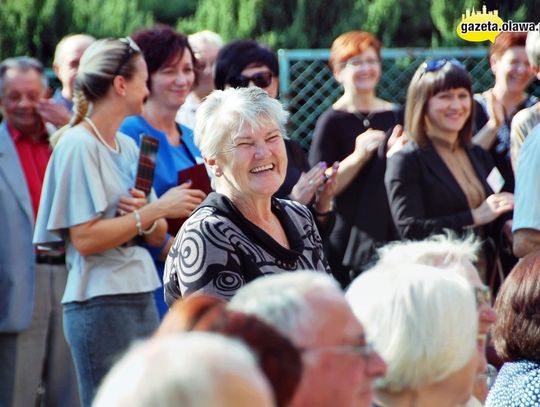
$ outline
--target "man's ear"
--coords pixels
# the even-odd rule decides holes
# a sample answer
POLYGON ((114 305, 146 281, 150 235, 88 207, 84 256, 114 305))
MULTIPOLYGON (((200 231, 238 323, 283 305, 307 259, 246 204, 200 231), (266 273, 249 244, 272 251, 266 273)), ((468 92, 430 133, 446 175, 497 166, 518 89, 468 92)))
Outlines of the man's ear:
POLYGON ((114 89, 117 94, 121 96, 125 96, 126 95, 127 87, 126 79, 124 76, 118 75, 113 79, 113 80, 112 84, 114 89))
POLYGON ((57 77, 58 77, 59 69, 59 68, 58 64, 53 64, 53 66, 52 67, 54 72, 57 77))

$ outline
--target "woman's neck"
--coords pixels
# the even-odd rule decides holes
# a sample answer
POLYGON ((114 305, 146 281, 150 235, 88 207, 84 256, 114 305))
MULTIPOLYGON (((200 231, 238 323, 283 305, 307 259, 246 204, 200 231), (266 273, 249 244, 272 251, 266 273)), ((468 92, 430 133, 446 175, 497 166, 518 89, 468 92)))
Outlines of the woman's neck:
POLYGON ((449 132, 444 134, 434 133, 428 133, 428 137, 436 147, 440 147, 448 149, 453 151, 460 147, 459 142, 459 135, 456 131, 451 133, 449 132))
POLYGON ((345 92, 334 105, 335 108, 352 113, 360 111, 367 112, 383 110, 385 102, 377 98, 374 91, 362 93, 349 91, 345 91, 345 92))
POLYGON ((200 103, 201 101, 213 91, 213 89, 208 89, 210 90, 198 88, 194 88, 191 93, 191 95, 195 100, 196 101, 200 103))
POLYGON ((177 111, 175 110, 165 108, 158 105, 149 100, 145 104, 143 108, 143 116, 148 123, 157 130, 164 132, 168 135, 175 134, 177 130, 177 125, 175 120, 177 111))
POLYGON ((104 100, 93 104, 91 115, 89 117, 99 132, 101 137, 109 144, 115 144, 115 139, 117 131, 126 116, 126 114, 118 108, 116 103, 110 103, 104 100))
POLYGON ((506 117, 512 114, 520 104, 524 101, 526 97, 526 93, 521 91, 517 92, 510 92, 507 87, 503 85, 499 85, 495 84, 491 91, 496 96, 497 100, 501 101, 503 105, 506 117))
POLYGON ((242 215, 255 224, 260 225, 267 221, 272 216, 271 203, 271 197, 256 197, 248 196, 233 188, 223 184, 229 182, 221 179, 222 183, 218 182, 216 186, 216 191, 228 197, 242 214, 242 215))

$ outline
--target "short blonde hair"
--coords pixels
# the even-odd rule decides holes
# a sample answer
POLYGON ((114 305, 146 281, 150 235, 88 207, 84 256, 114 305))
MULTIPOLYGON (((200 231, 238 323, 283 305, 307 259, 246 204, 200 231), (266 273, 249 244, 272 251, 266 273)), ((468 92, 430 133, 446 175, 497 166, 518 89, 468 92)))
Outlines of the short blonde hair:
POLYGON ((382 264, 358 276, 347 290, 346 298, 358 319, 363 323, 369 339, 373 341, 378 352, 388 365, 387 375, 376 384, 378 388, 396 392, 408 389, 415 389, 442 380, 465 366, 476 351, 476 342, 478 318, 473 290, 470 284, 462 277, 454 273, 443 273, 434 267, 419 265, 404 265, 395 270, 382 264))
POLYGON ((223 45, 223 41, 220 35, 212 31, 208 30, 204 30, 188 35, 188 40, 192 48, 196 52, 208 45, 213 45, 218 48, 221 48, 223 45))

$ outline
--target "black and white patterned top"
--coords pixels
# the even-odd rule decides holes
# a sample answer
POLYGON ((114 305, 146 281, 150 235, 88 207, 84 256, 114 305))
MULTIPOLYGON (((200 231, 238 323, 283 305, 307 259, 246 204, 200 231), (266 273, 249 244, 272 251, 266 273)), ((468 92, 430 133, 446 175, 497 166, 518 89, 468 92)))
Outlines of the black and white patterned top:
POLYGON ((495 382, 488 395, 485 405, 487 407, 527 407, 540 406, 540 365, 530 361, 524 360, 520 361, 510 362, 505 363, 498 374, 495 382))
POLYGON ((289 249, 282 246, 263 230, 245 218, 228 198, 218 193, 211 193, 183 225, 175 240, 166 260, 164 278, 166 302, 170 305, 178 298, 197 292, 202 292, 227 299, 231 298, 240 287, 258 277, 270 274, 300 270, 313 270, 330 273, 330 270, 324 255, 322 241, 310 211, 304 206, 296 202, 272 198, 272 210, 281 222, 289 242, 289 249))

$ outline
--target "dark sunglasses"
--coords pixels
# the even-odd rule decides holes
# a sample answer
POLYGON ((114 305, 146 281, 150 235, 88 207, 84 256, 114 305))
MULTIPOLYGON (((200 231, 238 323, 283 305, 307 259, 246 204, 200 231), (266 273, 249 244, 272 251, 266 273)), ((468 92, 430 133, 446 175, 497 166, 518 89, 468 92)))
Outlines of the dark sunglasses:
POLYGON ((228 82, 230 86, 235 88, 242 87, 248 87, 250 82, 253 82, 254 85, 261 88, 266 88, 271 84, 273 76, 272 72, 260 72, 251 76, 239 75, 230 79, 228 82))
POLYGON ((118 66, 114 73, 114 77, 120 74, 120 72, 129 60, 133 54, 141 52, 136 43, 129 37, 121 38, 120 37, 119 41, 126 45, 126 48, 118 66))
POLYGON ((458 60, 454 58, 448 59, 442 58, 440 59, 433 59, 425 61, 422 65, 424 72, 435 72, 441 69, 448 63, 449 63, 462 69, 466 70, 465 66, 458 60))

